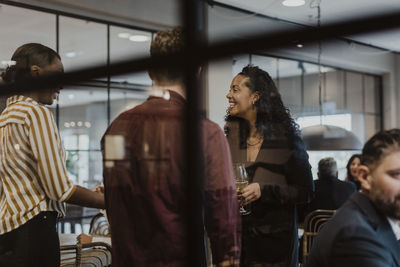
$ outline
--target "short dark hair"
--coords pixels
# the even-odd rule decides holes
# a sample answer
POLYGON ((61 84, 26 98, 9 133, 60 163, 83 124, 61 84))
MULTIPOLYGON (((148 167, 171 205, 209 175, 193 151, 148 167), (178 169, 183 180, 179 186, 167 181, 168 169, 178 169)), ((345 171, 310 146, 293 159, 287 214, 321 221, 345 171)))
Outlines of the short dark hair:
POLYGON ((322 159, 321 159, 318 164, 318 169, 319 177, 322 178, 336 176, 337 170, 337 164, 333 157, 327 157, 322 159))
MULTIPOLYGON (((184 30, 180 27, 175 27, 175 28, 163 31, 157 32, 155 37, 151 44, 150 53, 152 57, 156 56, 165 55, 182 52, 184 49, 184 30)), ((151 72, 155 80, 160 81, 165 81, 169 82, 172 81, 179 81, 183 80, 184 74, 182 73, 182 69, 175 67, 167 67, 169 68, 157 69, 151 69, 151 72)))
POLYGON ((7 67, 5 71, 1 75, 3 81, 7 83, 14 82, 26 78, 30 76, 30 70, 31 66, 36 65, 40 67, 44 67, 49 65, 53 63, 56 58, 61 59, 59 54, 55 51, 48 47, 38 43, 27 43, 17 48, 13 55, 12 54, 11 60, 14 61, 14 64, 7 67))
POLYGON ((361 160, 361 164, 366 166, 372 170, 374 170, 384 157, 391 153, 395 151, 400 151, 400 129, 393 129, 389 130, 381 131, 377 133, 367 141, 363 148, 362 153, 361 160))

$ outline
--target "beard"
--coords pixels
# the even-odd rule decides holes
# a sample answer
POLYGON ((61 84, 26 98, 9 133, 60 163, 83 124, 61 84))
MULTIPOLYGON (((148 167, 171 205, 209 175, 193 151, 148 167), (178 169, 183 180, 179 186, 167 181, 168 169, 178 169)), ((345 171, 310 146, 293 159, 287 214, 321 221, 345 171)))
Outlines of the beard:
POLYGON ((391 195, 384 191, 384 190, 374 183, 371 185, 371 189, 369 193, 369 197, 370 199, 374 204, 377 209, 385 215, 394 219, 400 220, 400 194, 396 195, 394 199, 389 196, 391 195))

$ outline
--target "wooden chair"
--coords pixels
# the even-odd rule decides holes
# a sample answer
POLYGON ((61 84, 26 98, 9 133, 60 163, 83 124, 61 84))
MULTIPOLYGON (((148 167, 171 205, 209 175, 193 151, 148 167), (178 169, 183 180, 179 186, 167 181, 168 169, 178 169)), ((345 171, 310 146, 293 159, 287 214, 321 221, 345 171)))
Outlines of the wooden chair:
POLYGON ((311 249, 312 245, 314 239, 327 221, 333 216, 336 210, 316 210, 309 213, 305 218, 304 223, 303 246, 302 257, 303 255, 302 261, 304 265, 307 261, 307 257, 311 249))
POLYGON ((60 247, 61 260, 60 267, 88 267, 86 266, 100 267, 111 266, 111 248, 108 244, 101 242, 93 242, 95 243, 84 244, 68 245, 60 247))

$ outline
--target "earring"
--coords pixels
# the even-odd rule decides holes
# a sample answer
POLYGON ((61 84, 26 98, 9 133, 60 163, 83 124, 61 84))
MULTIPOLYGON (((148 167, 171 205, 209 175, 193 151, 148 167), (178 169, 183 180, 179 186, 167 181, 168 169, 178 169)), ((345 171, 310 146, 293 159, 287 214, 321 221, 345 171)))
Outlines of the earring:
POLYGON ((255 105, 255 101, 253 99, 252 103, 253 107, 255 105))

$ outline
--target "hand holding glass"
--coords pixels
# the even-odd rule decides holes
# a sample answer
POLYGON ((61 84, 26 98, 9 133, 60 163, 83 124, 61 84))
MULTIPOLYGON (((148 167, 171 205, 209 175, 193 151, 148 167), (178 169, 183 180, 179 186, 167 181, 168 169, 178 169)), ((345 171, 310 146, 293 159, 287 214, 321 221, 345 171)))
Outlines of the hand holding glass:
POLYGON ((249 182, 247 172, 245 168, 244 164, 234 164, 234 170, 236 186, 236 190, 238 197, 240 208, 240 214, 243 215, 247 215, 251 213, 250 209, 250 205, 244 205, 244 199, 241 195, 242 193, 242 189, 246 187, 247 186, 249 182))

